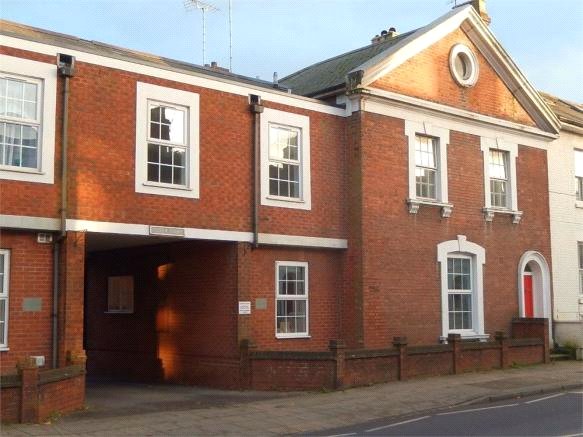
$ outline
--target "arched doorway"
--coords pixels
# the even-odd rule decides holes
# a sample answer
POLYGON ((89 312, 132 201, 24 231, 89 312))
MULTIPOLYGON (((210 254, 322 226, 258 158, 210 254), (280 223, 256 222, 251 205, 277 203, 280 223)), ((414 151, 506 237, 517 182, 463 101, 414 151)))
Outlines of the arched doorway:
POLYGON ((528 251, 523 254, 519 262, 518 269, 518 291, 519 313, 519 317, 549 318, 549 331, 551 328, 551 291, 550 270, 547 262, 543 255, 535 251, 528 251))

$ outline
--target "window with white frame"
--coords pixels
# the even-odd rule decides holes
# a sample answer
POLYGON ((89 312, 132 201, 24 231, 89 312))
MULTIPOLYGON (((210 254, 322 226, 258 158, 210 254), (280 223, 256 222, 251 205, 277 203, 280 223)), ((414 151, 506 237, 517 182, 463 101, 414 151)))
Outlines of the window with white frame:
POLYGON ((495 214, 508 214, 512 215, 514 223, 519 223, 523 212, 518 210, 516 167, 516 162, 518 154, 518 145, 501 138, 497 138, 481 137, 481 149, 483 153, 484 183, 484 213, 486 221, 492 221, 495 214))
POLYGON ((9 291, 10 251, 2 249, 0 252, 0 349, 6 349, 8 346, 8 325, 9 303, 9 291))
POLYGON ((509 208, 509 202, 508 187, 509 183, 508 160, 509 153, 506 151, 491 149, 489 151, 489 167, 490 187, 491 205, 492 207, 509 208))
POLYGON ((485 249, 477 244, 468 241, 465 236, 459 235, 457 239, 439 243, 437 247, 437 256, 440 266, 442 305, 442 334, 441 338, 445 340, 450 333, 458 333, 464 338, 483 340, 487 339, 484 329, 483 280, 483 266, 485 262, 485 249))
POLYGON ((441 215, 449 218, 453 206, 448 203, 448 188, 447 147, 449 140, 449 130, 426 122, 419 122, 405 119, 405 132, 408 139, 409 185, 409 196, 407 200, 410 213, 416 213, 421 205, 436 205, 441 207, 441 215))
POLYGON ((280 338, 291 337, 304 337, 308 336, 308 264, 305 262, 290 262, 278 261, 275 266, 276 274, 275 281, 276 291, 276 337, 280 338))
POLYGON ((41 84, 39 80, 19 78, 3 75, 0 79, 0 165, 19 168, 38 169, 39 159, 39 148, 40 108, 39 101, 41 84))
POLYGON ((438 149, 437 139, 431 137, 415 135, 415 163, 416 195, 420 198, 437 200, 437 190, 436 188, 438 173, 437 149, 438 149))
POLYGON ((583 242, 579 242, 578 245, 578 252, 579 272, 579 288, 580 294, 582 294, 583 296, 583 242))
POLYGON ((575 150, 575 168, 576 190, 576 199, 579 201, 583 201, 583 150, 575 150))
POLYGON ((112 313, 134 313, 134 281, 133 276, 126 275, 128 276, 112 276, 108 277, 107 304, 107 312, 112 313))
POLYGON ((261 205, 311 210, 310 167, 310 146, 309 117, 301 115, 265 108, 261 116, 260 144, 261 164, 261 205))
POLYGON ((472 329, 472 300, 473 296, 472 287, 472 261, 470 257, 458 255, 448 257, 447 262, 448 294, 448 307, 449 331, 454 332, 472 329))
POLYGON ((137 87, 135 191, 141 193, 194 198, 199 198, 199 94, 138 82, 137 87))
POLYGON ((54 183, 54 156, 57 71, 56 65, 3 55, 0 56, 0 179, 7 179, 43 183, 54 183))

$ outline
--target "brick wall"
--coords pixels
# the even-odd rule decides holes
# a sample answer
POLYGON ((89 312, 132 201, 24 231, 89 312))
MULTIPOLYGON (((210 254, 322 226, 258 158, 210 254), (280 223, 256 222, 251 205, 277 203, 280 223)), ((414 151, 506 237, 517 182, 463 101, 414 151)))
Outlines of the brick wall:
POLYGON ((373 83, 372 86, 384 90, 391 91, 435 102, 470 111, 532 126, 536 125, 480 52, 469 39, 462 29, 458 29, 440 40, 405 62, 387 75, 373 83), (459 86, 452 77, 449 66, 449 54, 452 47, 458 43, 465 44, 473 51, 477 58, 479 66, 479 77, 475 86, 468 88, 459 86))
MULTIPOLYGON (((454 205, 452 216, 446 220, 441 217, 439 208, 422 206, 417 214, 410 214, 407 209, 408 183, 407 147, 403 120, 370 113, 361 114, 360 168, 351 166, 351 171, 362 174, 362 199, 357 196, 351 198, 355 208, 362 208, 362 227, 356 229, 355 239, 362 235, 362 245, 350 248, 353 264, 361 265, 363 306, 364 346, 368 348, 387 347, 393 337, 406 333, 411 344, 430 344, 436 342, 441 334, 441 311, 440 272, 436 252, 437 243, 454 239, 460 234, 486 249, 486 262, 484 269, 484 312, 486 332, 509 331, 511 318, 518 314, 518 301, 516 288, 517 268, 520 257, 526 250, 537 250, 550 261, 550 246, 546 165, 546 151, 519 145, 517 164, 518 208, 524 211, 523 221, 515 226, 508 215, 497 215, 491 223, 485 222, 482 211, 484 204, 483 160, 479 137, 451 131, 448 149, 449 202, 454 205)), ((352 278, 352 283, 359 284, 359 278, 352 278)), ((359 293, 358 288, 346 294, 359 293)))
POLYGON ((44 355, 48 366, 51 361, 51 323, 52 301, 52 244, 39 244, 36 240, 36 233, 26 232, 17 232, 2 230, 0 237, 0 248, 10 250, 10 265, 8 346, 10 350, 0 352, 0 374, 15 373, 17 362, 31 355, 44 355), (40 311, 25 311, 24 307, 25 299, 40 299, 40 311))

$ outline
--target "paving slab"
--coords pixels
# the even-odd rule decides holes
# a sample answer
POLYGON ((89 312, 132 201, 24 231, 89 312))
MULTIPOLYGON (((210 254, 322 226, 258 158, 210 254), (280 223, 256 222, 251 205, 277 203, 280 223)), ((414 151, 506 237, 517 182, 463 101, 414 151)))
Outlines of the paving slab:
POLYGON ((388 417, 397 417, 403 415, 536 393, 552 392, 583 386, 583 362, 564 361, 543 365, 402 381, 325 393, 297 393, 222 391, 179 386, 135 386, 121 385, 118 389, 112 382, 93 391, 90 384, 88 392, 89 409, 62 418, 52 424, 34 425, 4 425, 1 430, 2 436, 45 435, 255 435, 261 436, 306 433, 388 417))

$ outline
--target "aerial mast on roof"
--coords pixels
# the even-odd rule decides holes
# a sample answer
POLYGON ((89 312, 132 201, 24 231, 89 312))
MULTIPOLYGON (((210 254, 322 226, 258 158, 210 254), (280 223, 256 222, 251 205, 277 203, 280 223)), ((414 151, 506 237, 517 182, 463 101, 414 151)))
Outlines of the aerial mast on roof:
MULTIPOLYGON (((217 7, 205 1, 199 0, 184 0, 184 5, 187 10, 191 10, 195 8, 201 10, 202 14, 203 32, 203 65, 206 65, 206 12, 214 12, 219 10, 217 7)), ((229 0, 228 6, 229 40, 229 71, 232 71, 232 0, 229 0)))
POLYGON ((217 8, 211 4, 201 0, 184 0, 184 5, 187 10, 191 10, 195 8, 201 10, 202 14, 202 60, 203 65, 206 65, 206 13, 211 12, 218 11, 218 8, 217 8))

